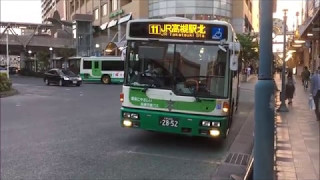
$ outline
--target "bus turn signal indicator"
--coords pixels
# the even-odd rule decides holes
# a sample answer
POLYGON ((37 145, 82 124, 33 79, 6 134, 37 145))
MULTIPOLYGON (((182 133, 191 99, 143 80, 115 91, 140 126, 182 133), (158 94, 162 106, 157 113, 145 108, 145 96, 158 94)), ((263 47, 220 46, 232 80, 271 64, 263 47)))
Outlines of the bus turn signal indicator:
POLYGON ((228 102, 224 102, 223 105, 223 110, 226 114, 229 110, 229 103, 228 102))
POLYGON ((124 94, 122 93, 120 93, 120 102, 123 103, 124 101, 124 94))

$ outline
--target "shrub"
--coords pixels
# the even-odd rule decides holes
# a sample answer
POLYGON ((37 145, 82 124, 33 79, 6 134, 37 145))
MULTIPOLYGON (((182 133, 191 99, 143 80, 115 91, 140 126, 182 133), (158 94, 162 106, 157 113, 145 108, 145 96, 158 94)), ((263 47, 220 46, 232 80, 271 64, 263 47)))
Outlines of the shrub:
POLYGON ((12 85, 11 81, 7 78, 7 74, 3 73, 0 73, 0 92, 9 91, 11 89, 12 85))
POLYGON ((44 73, 42 72, 37 72, 31 71, 27 69, 21 69, 20 71, 20 75, 27 76, 40 77, 44 77, 44 73))

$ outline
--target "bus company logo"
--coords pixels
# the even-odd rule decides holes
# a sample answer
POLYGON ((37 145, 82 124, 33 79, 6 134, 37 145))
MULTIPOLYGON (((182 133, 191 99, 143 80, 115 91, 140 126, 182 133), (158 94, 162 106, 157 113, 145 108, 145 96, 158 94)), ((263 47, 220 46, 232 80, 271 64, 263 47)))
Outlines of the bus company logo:
POLYGON ((174 37, 193 38, 203 38, 203 40, 206 36, 206 26, 202 24, 149 24, 149 34, 152 35, 159 35, 165 37, 174 37))

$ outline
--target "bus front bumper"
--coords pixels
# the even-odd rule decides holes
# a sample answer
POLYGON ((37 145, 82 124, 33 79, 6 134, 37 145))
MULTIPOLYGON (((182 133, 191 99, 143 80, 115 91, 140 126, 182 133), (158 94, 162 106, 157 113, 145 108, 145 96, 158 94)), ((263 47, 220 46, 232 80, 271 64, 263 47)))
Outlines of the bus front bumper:
POLYGON ((212 116, 198 115, 170 112, 157 111, 141 109, 136 109, 132 108, 122 107, 121 110, 121 127, 135 128, 153 131, 160 132, 180 134, 191 136, 199 136, 221 138, 219 137, 225 138, 227 134, 228 126, 228 116, 212 116))

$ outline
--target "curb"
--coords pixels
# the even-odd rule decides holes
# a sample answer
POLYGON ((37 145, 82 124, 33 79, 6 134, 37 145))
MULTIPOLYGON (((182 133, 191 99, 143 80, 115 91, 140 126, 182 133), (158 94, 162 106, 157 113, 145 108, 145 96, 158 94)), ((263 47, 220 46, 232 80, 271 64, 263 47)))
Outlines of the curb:
POLYGON ((242 179, 245 177, 249 178, 248 177, 250 176, 248 171, 251 171, 250 167, 252 167, 253 151, 253 144, 254 138, 253 134, 254 124, 254 110, 252 110, 240 130, 234 141, 231 145, 227 154, 239 154, 244 156, 248 156, 247 164, 245 165, 232 164, 225 162, 226 156, 223 161, 217 169, 215 173, 214 178, 211 179, 213 180, 230 179, 235 179, 237 180, 238 178, 242 179))
POLYGON ((13 90, 2 92, 0 94, 0 98, 3 98, 16 95, 20 93, 16 90, 15 89, 11 89, 13 90))

